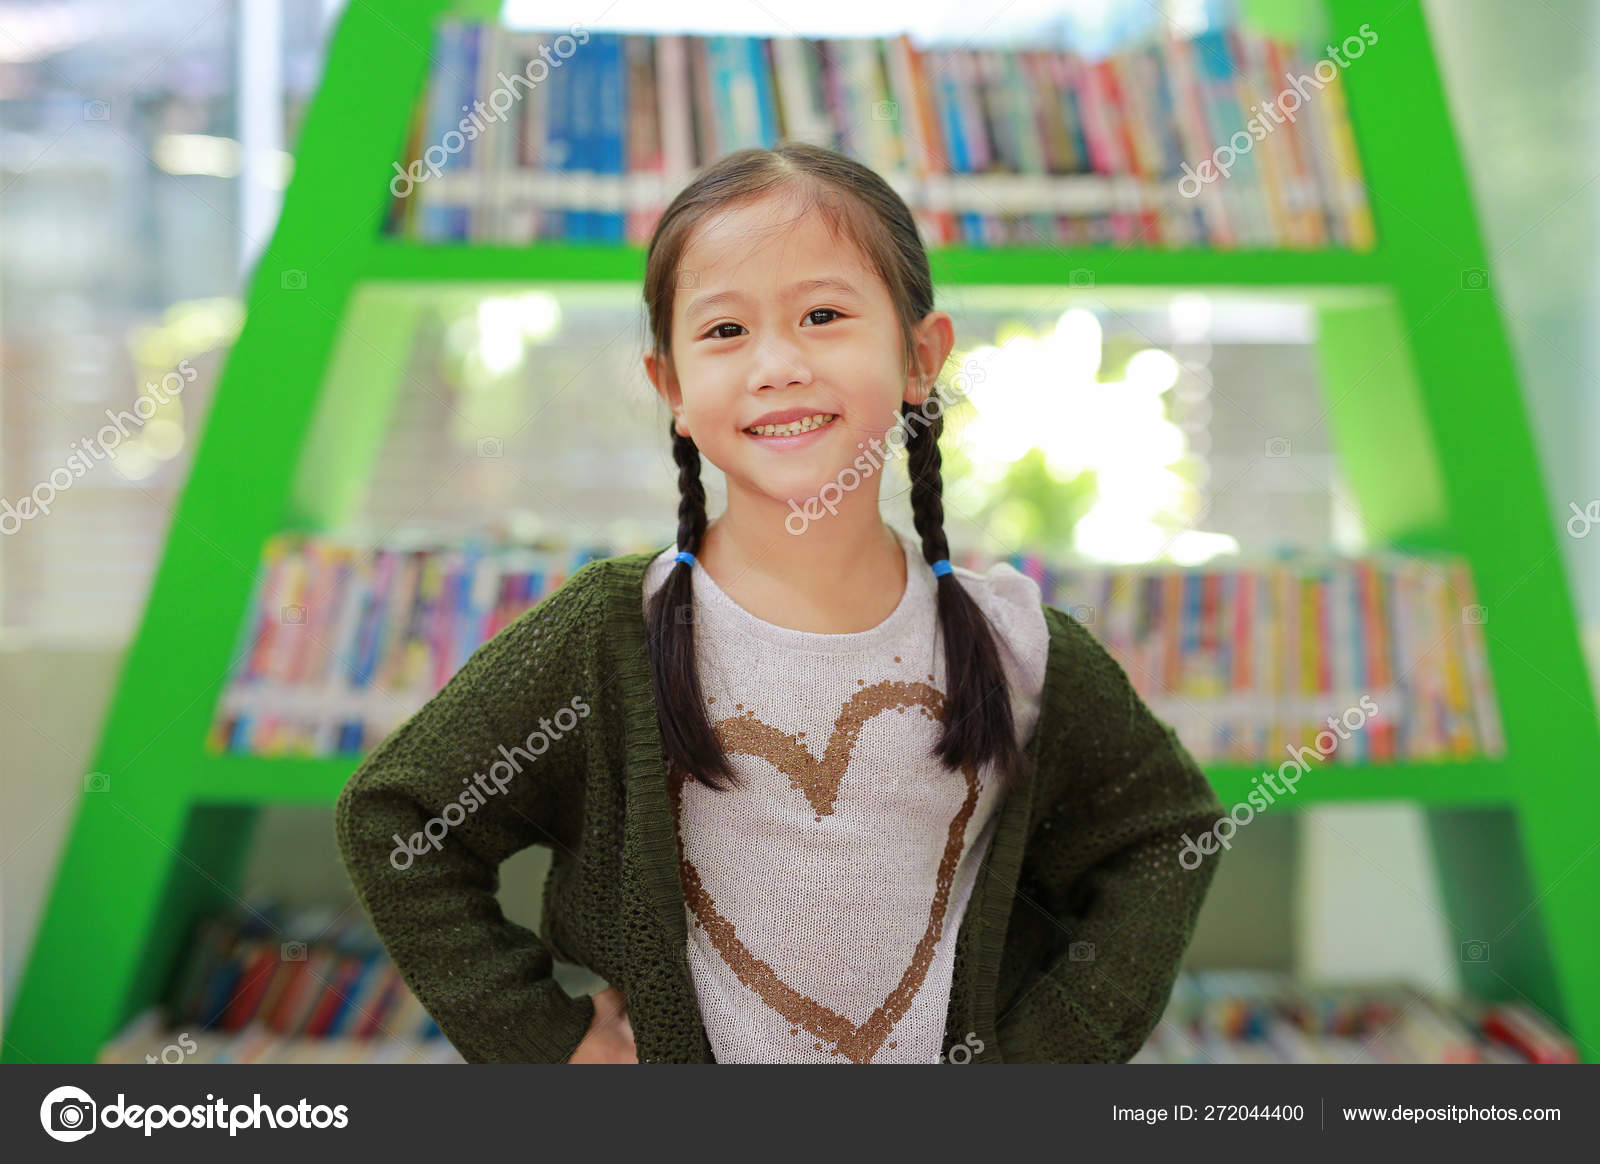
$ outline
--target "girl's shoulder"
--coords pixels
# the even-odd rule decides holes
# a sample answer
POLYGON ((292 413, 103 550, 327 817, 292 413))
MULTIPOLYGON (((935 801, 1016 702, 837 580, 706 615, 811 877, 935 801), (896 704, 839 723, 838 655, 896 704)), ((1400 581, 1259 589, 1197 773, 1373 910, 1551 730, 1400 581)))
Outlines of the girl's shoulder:
MULTIPOLYGON (((981 572, 956 565, 954 573, 1011 648, 1024 656, 1038 653, 1047 648, 1050 636, 1041 589, 1037 581, 1005 562, 997 562, 981 572)), ((1041 657, 1039 667, 1042 674, 1043 662, 1041 657)))
POLYGON ((1040 710, 1052 635, 1039 583, 1007 563, 999 561, 980 573, 957 565, 953 571, 989 621, 999 641, 1015 706, 1020 738, 1028 739, 1040 710))
POLYGON ((1076 668, 1099 670, 1110 667, 1125 679, 1125 673, 1098 637, 1077 613, 1045 603, 1039 582, 1002 561, 980 573, 957 566, 954 571, 1010 646, 1030 659, 1042 677, 1048 654, 1053 648, 1065 662, 1076 668))
POLYGON ((502 627, 495 637, 505 646, 530 649, 537 647, 544 656, 563 651, 582 652, 589 649, 604 624, 604 613, 615 609, 614 596, 638 585, 646 554, 629 554, 610 557, 591 558, 573 570, 536 602, 502 627))
POLYGON ((600 601, 619 593, 636 593, 641 587, 651 563, 672 547, 666 547, 590 559, 570 574, 550 596, 563 595, 569 603, 600 601))

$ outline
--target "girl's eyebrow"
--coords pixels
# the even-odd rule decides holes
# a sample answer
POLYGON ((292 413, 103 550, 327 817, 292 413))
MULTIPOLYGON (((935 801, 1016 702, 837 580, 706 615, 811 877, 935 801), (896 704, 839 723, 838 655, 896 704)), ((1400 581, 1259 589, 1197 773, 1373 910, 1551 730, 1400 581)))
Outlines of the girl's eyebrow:
MULTIPOLYGON (((857 294, 855 288, 844 280, 834 277, 821 277, 797 282, 784 289, 784 294, 789 297, 822 289, 827 289, 851 295, 857 294)), ((742 302, 746 297, 738 291, 730 290, 697 296, 688 306, 685 313, 692 314, 725 303, 742 302)))

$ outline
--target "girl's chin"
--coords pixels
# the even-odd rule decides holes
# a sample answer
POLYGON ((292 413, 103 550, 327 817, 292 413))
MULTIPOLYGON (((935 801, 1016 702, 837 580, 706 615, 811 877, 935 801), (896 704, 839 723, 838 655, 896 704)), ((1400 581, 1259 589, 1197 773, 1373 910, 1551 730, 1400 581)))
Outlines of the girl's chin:
POLYGON ((797 466, 790 472, 762 472, 758 469, 736 479, 729 478, 730 489, 737 488, 746 493, 765 497, 789 509, 809 509, 836 510, 856 493, 868 493, 873 482, 870 474, 862 474, 847 465, 822 468, 811 466, 804 468, 797 466))

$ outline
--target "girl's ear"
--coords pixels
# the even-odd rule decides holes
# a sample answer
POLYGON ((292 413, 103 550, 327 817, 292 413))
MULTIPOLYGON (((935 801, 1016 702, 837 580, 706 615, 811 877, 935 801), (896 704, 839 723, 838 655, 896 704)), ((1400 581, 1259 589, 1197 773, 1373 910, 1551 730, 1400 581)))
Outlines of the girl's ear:
POLYGON ((904 400, 914 406, 920 406, 928 399, 954 344, 953 322, 949 314, 941 311, 929 312, 913 331, 913 349, 917 358, 912 367, 908 369, 904 400))
POLYGON ((656 390, 673 414, 678 435, 688 437, 692 435, 688 430, 684 419, 680 386, 669 357, 657 358, 654 352, 647 352, 643 358, 647 376, 656 390))

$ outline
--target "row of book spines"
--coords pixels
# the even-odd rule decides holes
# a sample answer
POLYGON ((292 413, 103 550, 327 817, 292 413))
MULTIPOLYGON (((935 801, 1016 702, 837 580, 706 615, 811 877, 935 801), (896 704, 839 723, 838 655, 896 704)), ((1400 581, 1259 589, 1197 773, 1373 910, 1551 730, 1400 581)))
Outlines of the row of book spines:
MULTIPOLYGON (((446 18, 436 23, 430 73, 408 132, 403 166, 421 158, 430 146, 442 146, 452 131, 461 139, 460 149, 447 153, 441 171, 469 170, 488 181, 499 171, 537 156, 541 167, 601 174, 626 173, 623 142, 628 135, 620 110, 625 84, 620 71, 633 63, 624 61, 624 44, 636 38, 582 31, 583 52, 569 50, 544 68, 548 78, 535 85, 524 73, 544 42, 538 35, 512 33, 497 26, 446 18), (473 104, 507 87, 512 95, 523 95, 514 133, 483 133, 473 104), (495 149, 478 147, 479 135, 495 149)), ((421 197, 397 196, 391 206, 389 231, 427 238, 466 238, 486 234, 480 208, 455 207, 437 196, 439 190, 424 186, 421 197)), ((575 239, 623 242, 624 216, 577 204, 541 211, 537 234, 575 239)))
MULTIPOLYGON (((431 682, 435 690, 471 650, 563 582, 565 571, 497 573, 493 562, 453 562, 415 551, 403 565, 393 593, 375 598, 357 579, 357 565, 336 549, 313 546, 311 558, 268 551, 266 602, 251 621, 254 643, 237 675, 244 682, 272 678, 336 693, 338 688, 412 690, 431 682), (328 666, 336 651, 352 663, 336 670, 328 666), (408 618, 385 617, 410 603, 408 618), (285 611, 299 612, 303 622, 286 621, 285 611), (371 633, 382 622, 385 634, 371 633), (392 632, 406 626, 405 638, 392 632)), ((1098 589, 1107 617, 1094 629, 1108 638, 1113 650, 1139 663, 1138 650, 1160 648, 1140 676, 1161 678, 1148 689, 1198 695, 1259 690, 1270 672, 1270 692, 1329 692, 1336 673, 1388 687, 1398 669, 1390 659, 1396 644, 1378 591, 1404 596, 1367 561, 1352 564, 1362 605, 1358 616, 1335 637, 1327 623, 1333 580, 1212 572, 1128 579, 1107 575, 1098 589), (1257 610, 1270 609, 1273 592, 1295 628, 1284 634, 1284 617, 1258 620, 1274 635, 1260 661, 1253 654, 1257 610), (1283 664, 1285 647, 1301 652, 1300 665, 1283 664), (1356 665, 1343 665, 1341 642, 1357 654, 1356 665), (1293 592, 1282 598, 1283 586, 1299 586, 1299 610, 1293 592), (1271 588, 1259 603, 1253 593, 1262 584, 1271 588), (1224 608, 1232 614, 1226 636, 1222 627, 1224 608), (1180 611, 1178 618, 1163 618, 1162 610, 1180 611)), ((1063 580, 1047 590, 1047 601, 1079 610, 1071 601, 1086 588, 1063 580)), ((1468 674, 1455 665, 1446 674, 1455 706, 1464 705, 1468 674)), ((375 588, 392 576, 383 562, 369 577, 375 588)), ((1470 577, 1458 566, 1459 587, 1470 597, 1470 577)), ((1392 617, 1403 620, 1409 608, 1401 605, 1392 617)))
MULTIPOLYGON (((1090 579, 1045 575, 1040 580, 1054 605, 1081 610, 1086 599, 1095 612, 1096 631, 1147 699, 1169 694, 1198 699, 1225 693, 1253 694, 1265 701, 1287 694, 1403 692, 1408 701, 1407 731, 1416 738, 1409 755, 1501 755, 1504 743, 1469 569, 1463 561, 1396 561, 1382 565, 1368 558, 1306 574, 1286 565, 1262 572, 1200 571, 1120 577, 1109 573, 1090 579)), ((1347 754, 1361 760, 1398 758, 1395 716, 1379 714, 1370 728, 1353 736, 1347 754)), ((1296 742, 1296 726, 1283 746, 1296 742)))
POLYGON ((1190 1061, 1233 1061, 1229 1052, 1243 1044, 1266 1044, 1288 1061, 1321 1061, 1318 1042, 1325 1039, 1383 1062, 1476 1063, 1506 1060, 1543 1064, 1577 1063, 1575 1042, 1550 1019, 1522 1002, 1486 1003, 1472 998, 1453 1003, 1412 990, 1275 991, 1271 996, 1217 991, 1181 978, 1152 1043, 1155 1052, 1180 1053, 1184 1041, 1199 1044, 1204 1052, 1190 1061))
POLYGON ((336 945, 308 945, 298 958, 285 957, 283 941, 276 937, 245 938, 232 921, 214 920, 203 925, 184 978, 175 991, 172 1008, 176 1021, 196 1023, 200 1028, 234 1031, 253 1023, 276 1034, 288 1036, 370 1038, 380 1034, 393 1038, 428 1039, 441 1033, 380 947, 342 948, 336 945))
POLYGON ((1223 716, 1188 702, 1165 701, 1157 697, 1145 701, 1157 717, 1173 726, 1196 761, 1281 764, 1288 758, 1304 755, 1303 749, 1315 751, 1317 765, 1385 763, 1503 757, 1504 752, 1491 751, 1486 743, 1442 748, 1411 720, 1384 710, 1384 721, 1367 721, 1357 732, 1330 728, 1329 719, 1339 720, 1337 711, 1321 716, 1260 716, 1252 720, 1223 716))
MULTIPOLYGON (((493 149, 464 146, 440 168, 471 170, 482 182, 466 207, 432 196, 396 198, 390 229, 427 238, 465 238, 501 234, 498 179, 505 171, 532 167, 603 174, 658 173, 680 186, 695 168, 732 149, 796 137, 853 153, 883 174, 1025 173, 1175 180, 1241 132, 1262 142, 1259 167, 1251 150, 1238 155, 1238 174, 1216 185, 1202 183, 1194 199, 1144 199, 1137 209, 1106 214, 1108 241, 1189 244, 1202 237, 1217 246, 1266 245, 1371 247, 1375 234, 1338 73, 1278 129, 1260 108, 1280 73, 1286 86, 1303 59, 1288 45, 1231 27, 1087 62, 1067 51, 917 50, 908 38, 824 40, 586 34, 593 46, 549 70, 551 81, 530 89, 514 135, 484 130, 493 149), (587 100, 590 91, 622 97, 617 103, 587 100)), ((533 58, 537 36, 447 21, 439 26, 433 71, 406 144, 408 160, 468 125, 475 99, 505 88, 505 78, 533 58)), ((535 211, 523 235, 643 243, 659 218, 660 206, 617 211, 579 207, 535 211)), ((998 243, 1000 215, 920 208, 919 223, 936 242, 998 243)), ((1041 214, 1035 223, 1046 240, 1060 232, 1041 214)))
POLYGON ((359 1040, 339 1037, 311 1038, 283 1036, 252 1026, 224 1034, 201 1032, 193 1035, 176 1031, 136 1038, 120 1038, 103 1048, 96 1061, 105 1064, 179 1061, 192 1064, 246 1064, 267 1063, 278 1065, 357 1064, 464 1064, 459 1051, 444 1038, 431 1038, 420 1042, 381 1038, 359 1040), (180 1060, 161 1060, 163 1054, 175 1055, 174 1048, 184 1049, 183 1037, 192 1038, 193 1048, 180 1060))
MULTIPOLYGON (((440 688, 478 646, 563 583, 568 574, 593 555, 588 550, 548 556, 546 567, 508 569, 498 557, 469 550, 444 555, 424 550, 380 550, 369 556, 350 548, 314 540, 301 548, 294 539, 274 538, 266 546, 257 587, 235 656, 241 660, 233 681, 243 685, 267 677, 335 692, 368 690, 397 691, 440 688)), ((213 724, 211 745, 215 750, 252 751, 259 723, 240 707, 226 722, 213 724)), ((363 721, 350 719, 334 727, 333 751, 360 749, 363 721)))
POLYGON ((197 1064, 246 1064, 265 1063, 289 1065, 341 1064, 463 1064, 460 1052, 443 1037, 417 1041, 377 1037, 363 1040, 340 1037, 309 1038, 278 1035, 252 1025, 235 1032, 221 1033, 174 1031, 141 1037, 120 1037, 104 1047, 95 1062, 105 1064, 126 1064, 158 1061, 197 1064), (186 1052, 180 1061, 174 1048, 186 1052), (184 1039, 191 1040, 193 1049, 188 1051, 184 1039), (175 1058, 161 1059, 164 1054, 175 1058))
MULTIPOLYGON (((1504 750, 1479 624, 1462 614, 1473 607, 1470 573, 1463 564, 1360 559, 1307 576, 1287 565, 1252 571, 1053 571, 1032 557, 1012 560, 1040 583, 1049 603, 1077 611, 1084 596, 1098 601, 1094 629, 1152 703, 1172 692, 1196 701, 1227 693, 1255 694, 1265 713, 1246 718, 1239 738, 1251 741, 1267 719, 1268 756, 1321 730, 1320 716, 1284 723, 1272 705, 1301 694, 1322 695, 1363 686, 1369 693, 1400 690, 1408 705, 1402 744, 1394 715, 1380 715, 1345 751, 1353 760, 1500 753, 1504 750), (1421 633, 1411 629, 1420 615, 1428 616, 1421 633)), ((275 541, 267 546, 263 605, 248 622, 255 642, 212 727, 212 749, 239 752, 324 754, 361 751, 379 724, 403 718, 403 707, 386 716, 363 693, 382 695, 385 705, 440 688, 476 647, 563 582, 564 570, 499 572, 498 558, 470 552, 380 551, 370 562, 344 546, 275 541), (265 697, 252 709, 250 690, 271 681, 317 689, 325 710, 351 704, 351 714, 307 738, 293 716, 274 716, 265 697), (284 621, 283 609, 303 610, 304 626, 284 621), (334 652, 355 663, 331 668, 334 652), (288 733, 286 739, 271 740, 274 726, 288 733)), ((1255 754, 1216 740, 1216 754, 1255 754)))
POLYGON ((229 687, 209 728, 206 745, 210 752, 308 758, 347 755, 354 757, 367 753, 425 703, 436 688, 417 688, 393 691, 370 687, 357 691, 338 689, 319 690, 265 680, 229 687))
POLYGON ((561 583, 589 555, 582 551, 543 555, 544 567, 506 569, 499 557, 468 550, 447 559, 426 550, 379 550, 369 556, 346 547, 313 541, 302 548, 289 536, 268 544, 258 603, 246 628, 243 663, 212 726, 208 746, 215 751, 262 754, 354 754, 364 752, 384 734, 384 726, 403 720, 407 693, 440 688, 474 650, 561 583), (327 709, 312 732, 294 719, 250 706, 249 688, 268 679, 319 689, 327 709), (287 620, 284 611, 299 611, 304 623, 287 620), (371 695, 385 706, 376 714, 370 709, 371 695), (353 704, 344 716, 336 709, 353 704))
POLYGON ((1368 721, 1357 731, 1331 731, 1327 720, 1339 718, 1336 706, 1323 713, 1296 714, 1268 705, 1243 713, 1223 711, 1191 700, 1150 697, 1145 702, 1155 716, 1172 727, 1193 757, 1200 763, 1263 764, 1272 769, 1297 756, 1303 760, 1314 751, 1311 761, 1318 766, 1462 759, 1462 754, 1440 751, 1412 726, 1403 712, 1392 712, 1392 703, 1405 703, 1380 693, 1386 719, 1380 722, 1368 721))
MULTIPOLYGON (((1328 691, 1336 674, 1355 675, 1383 687, 1397 679, 1391 656, 1410 615, 1427 612, 1444 625, 1459 623, 1479 642, 1470 574, 1464 562, 1360 558, 1321 568, 1273 564, 1261 569, 1051 568, 1031 555, 1009 561, 1038 582, 1047 603, 1078 611, 1082 599, 1092 599, 1093 626, 1114 649, 1131 655, 1136 644, 1158 643, 1163 648, 1156 673, 1168 690, 1181 690, 1186 665, 1209 659, 1222 671, 1221 690, 1249 691, 1274 657, 1295 660, 1273 673, 1298 677, 1278 690, 1328 691), (1258 659, 1250 648, 1257 610, 1272 610, 1273 651, 1258 659), (1442 607, 1436 610, 1407 598, 1421 584, 1431 586, 1442 607), (1347 653, 1357 664, 1340 664, 1347 653)), ((453 672, 471 651, 562 583, 572 570, 606 550, 545 551, 542 567, 508 566, 498 554, 472 549, 361 549, 321 539, 282 535, 268 541, 241 640, 238 679, 275 678, 309 685, 343 676, 357 686, 409 687, 431 675, 436 684, 453 672), (428 654, 431 668, 416 668, 419 650, 428 654), (348 665, 330 670, 330 658, 348 665)), ((1449 689, 1459 698, 1474 676, 1461 667, 1447 674, 1449 689)), ((988 560, 969 555, 962 564, 982 571, 988 560)))
MULTIPOLYGON (((1402 690, 1353 693, 1302 708, 1313 701, 1282 698, 1252 699, 1242 708, 1234 701, 1148 695, 1145 700, 1155 715, 1173 726, 1196 759, 1205 762, 1282 760, 1292 747, 1315 747, 1328 729, 1327 719, 1358 703, 1359 695, 1373 695, 1385 718, 1368 720, 1358 732, 1343 732, 1318 764, 1461 758, 1461 752, 1441 751, 1423 730, 1412 726, 1409 710, 1413 703, 1402 690)), ((395 693, 377 701, 340 694, 309 700, 300 692, 273 689, 270 685, 255 690, 231 691, 208 744, 213 751, 281 757, 359 756, 372 748, 427 700, 425 692, 395 693), (245 718, 252 727, 247 737, 234 727, 245 718)))

